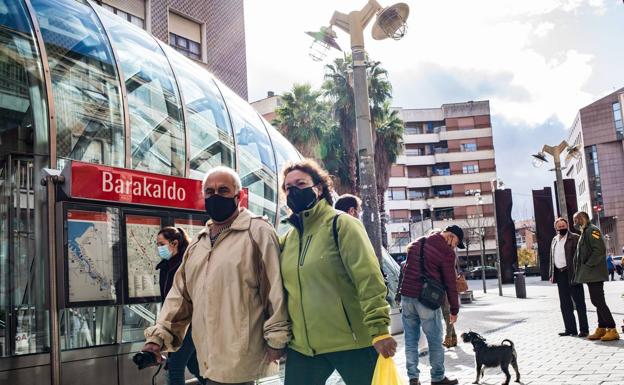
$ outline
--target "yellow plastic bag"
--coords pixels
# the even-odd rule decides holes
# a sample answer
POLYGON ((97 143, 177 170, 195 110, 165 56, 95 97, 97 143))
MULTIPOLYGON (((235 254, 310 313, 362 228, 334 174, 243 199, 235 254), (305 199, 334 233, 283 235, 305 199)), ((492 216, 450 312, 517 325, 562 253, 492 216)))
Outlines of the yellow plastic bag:
POLYGON ((381 355, 379 355, 376 365, 371 385, 406 385, 406 382, 400 376, 398 372, 395 364, 392 358, 385 358, 381 355))

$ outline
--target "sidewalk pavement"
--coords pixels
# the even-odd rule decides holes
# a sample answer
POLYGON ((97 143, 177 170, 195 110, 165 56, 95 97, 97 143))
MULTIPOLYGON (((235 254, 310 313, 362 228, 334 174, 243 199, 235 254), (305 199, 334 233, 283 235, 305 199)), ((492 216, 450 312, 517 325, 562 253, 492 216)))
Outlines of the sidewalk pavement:
MULTIPOLYGON (((514 341, 517 352, 522 384, 531 385, 623 385, 624 379, 624 340, 613 342, 595 342, 575 337, 559 337, 558 332, 564 331, 556 285, 540 281, 538 277, 527 277, 527 299, 516 299, 514 285, 504 285, 503 297, 499 297, 496 280, 487 280, 487 294, 483 294, 481 281, 468 281, 476 301, 462 306, 456 327, 458 334, 472 330, 484 336, 489 343, 498 343, 506 338, 514 341)), ((459 379, 460 384, 470 384, 475 380, 476 374, 472 345, 461 342, 456 348, 446 350, 445 363, 447 377, 459 379)), ((613 314, 620 333, 624 317, 624 281, 605 282, 605 291, 608 304, 613 314)), ((480 383, 484 385, 501 384, 505 377, 498 367, 485 370, 485 375, 480 383)), ((399 371, 406 378, 403 335, 396 335, 399 345, 395 359, 399 371)), ((597 324, 596 313, 586 289, 586 301, 591 334, 597 324)), ((420 365, 422 385, 430 382, 428 357, 421 357, 420 365)), ((335 373, 326 384, 333 385, 344 384, 335 373)), ((281 384, 280 380, 275 379, 261 384, 273 385, 281 384)), ((510 367, 513 385, 515 374, 510 367)))

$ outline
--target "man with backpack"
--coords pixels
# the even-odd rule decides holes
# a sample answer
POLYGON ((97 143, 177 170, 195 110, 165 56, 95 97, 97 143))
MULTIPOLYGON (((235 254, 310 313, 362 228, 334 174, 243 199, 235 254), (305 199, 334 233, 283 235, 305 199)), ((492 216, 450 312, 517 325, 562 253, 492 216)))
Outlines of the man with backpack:
POLYGON ((455 324, 459 310, 459 302, 456 285, 455 254, 455 248, 465 249, 463 242, 464 235, 460 227, 455 225, 447 227, 444 231, 431 234, 420 238, 408 246, 407 257, 400 286, 403 322, 405 333, 405 340, 406 364, 410 385, 420 385, 418 363, 418 344, 421 326, 427 338, 431 367, 431 385, 451 385, 458 384, 457 380, 448 379, 445 375, 444 362, 444 351, 442 346, 443 332, 443 316, 441 308, 446 296, 450 305, 450 322, 455 324))

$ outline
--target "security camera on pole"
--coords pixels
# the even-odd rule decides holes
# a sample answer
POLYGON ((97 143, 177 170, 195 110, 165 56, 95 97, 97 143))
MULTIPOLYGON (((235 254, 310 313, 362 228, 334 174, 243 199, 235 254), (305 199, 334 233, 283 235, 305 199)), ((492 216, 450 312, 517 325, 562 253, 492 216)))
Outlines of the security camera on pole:
POLYGON ((306 32, 316 40, 311 47, 310 57, 318 61, 324 59, 329 48, 341 49, 335 41, 336 34, 331 27, 336 26, 350 35, 353 65, 354 93, 359 165, 360 194, 362 199, 363 213, 363 222, 378 258, 381 259, 381 230, 380 226, 374 158, 374 147, 369 106, 368 86, 366 69, 367 65, 364 47, 364 30, 375 14, 377 18, 372 30, 372 37, 378 41, 389 37, 398 40, 403 37, 406 31, 406 22, 409 12, 408 4, 400 3, 384 8, 375 0, 370 0, 360 11, 353 11, 348 14, 335 11, 331 19, 329 27, 323 28, 318 32, 306 32))

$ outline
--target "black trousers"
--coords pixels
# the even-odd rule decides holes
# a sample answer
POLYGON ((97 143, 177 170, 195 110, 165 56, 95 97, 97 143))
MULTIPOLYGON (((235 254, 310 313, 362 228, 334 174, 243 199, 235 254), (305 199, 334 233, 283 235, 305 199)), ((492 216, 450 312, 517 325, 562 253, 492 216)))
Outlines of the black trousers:
POLYGON ((555 277, 558 288, 560 303, 560 307, 566 332, 577 334, 576 321, 574 315, 574 307, 576 307, 580 332, 588 334, 589 330, 583 285, 571 285, 569 279, 567 271, 560 271, 555 267, 555 277))
POLYGON ((321 354, 313 357, 307 356, 290 349, 288 349, 285 373, 285 385, 325 385, 326 381, 335 369, 341 376, 345 384, 350 385, 367 385, 371 384, 374 371, 377 361, 379 355, 373 347, 358 349, 332 353, 321 354))
POLYGON ((615 322, 609 308, 606 303, 604 293, 603 282, 593 282, 587 284, 589 291, 591 302, 596 308, 598 319, 598 328, 616 328, 615 322))

